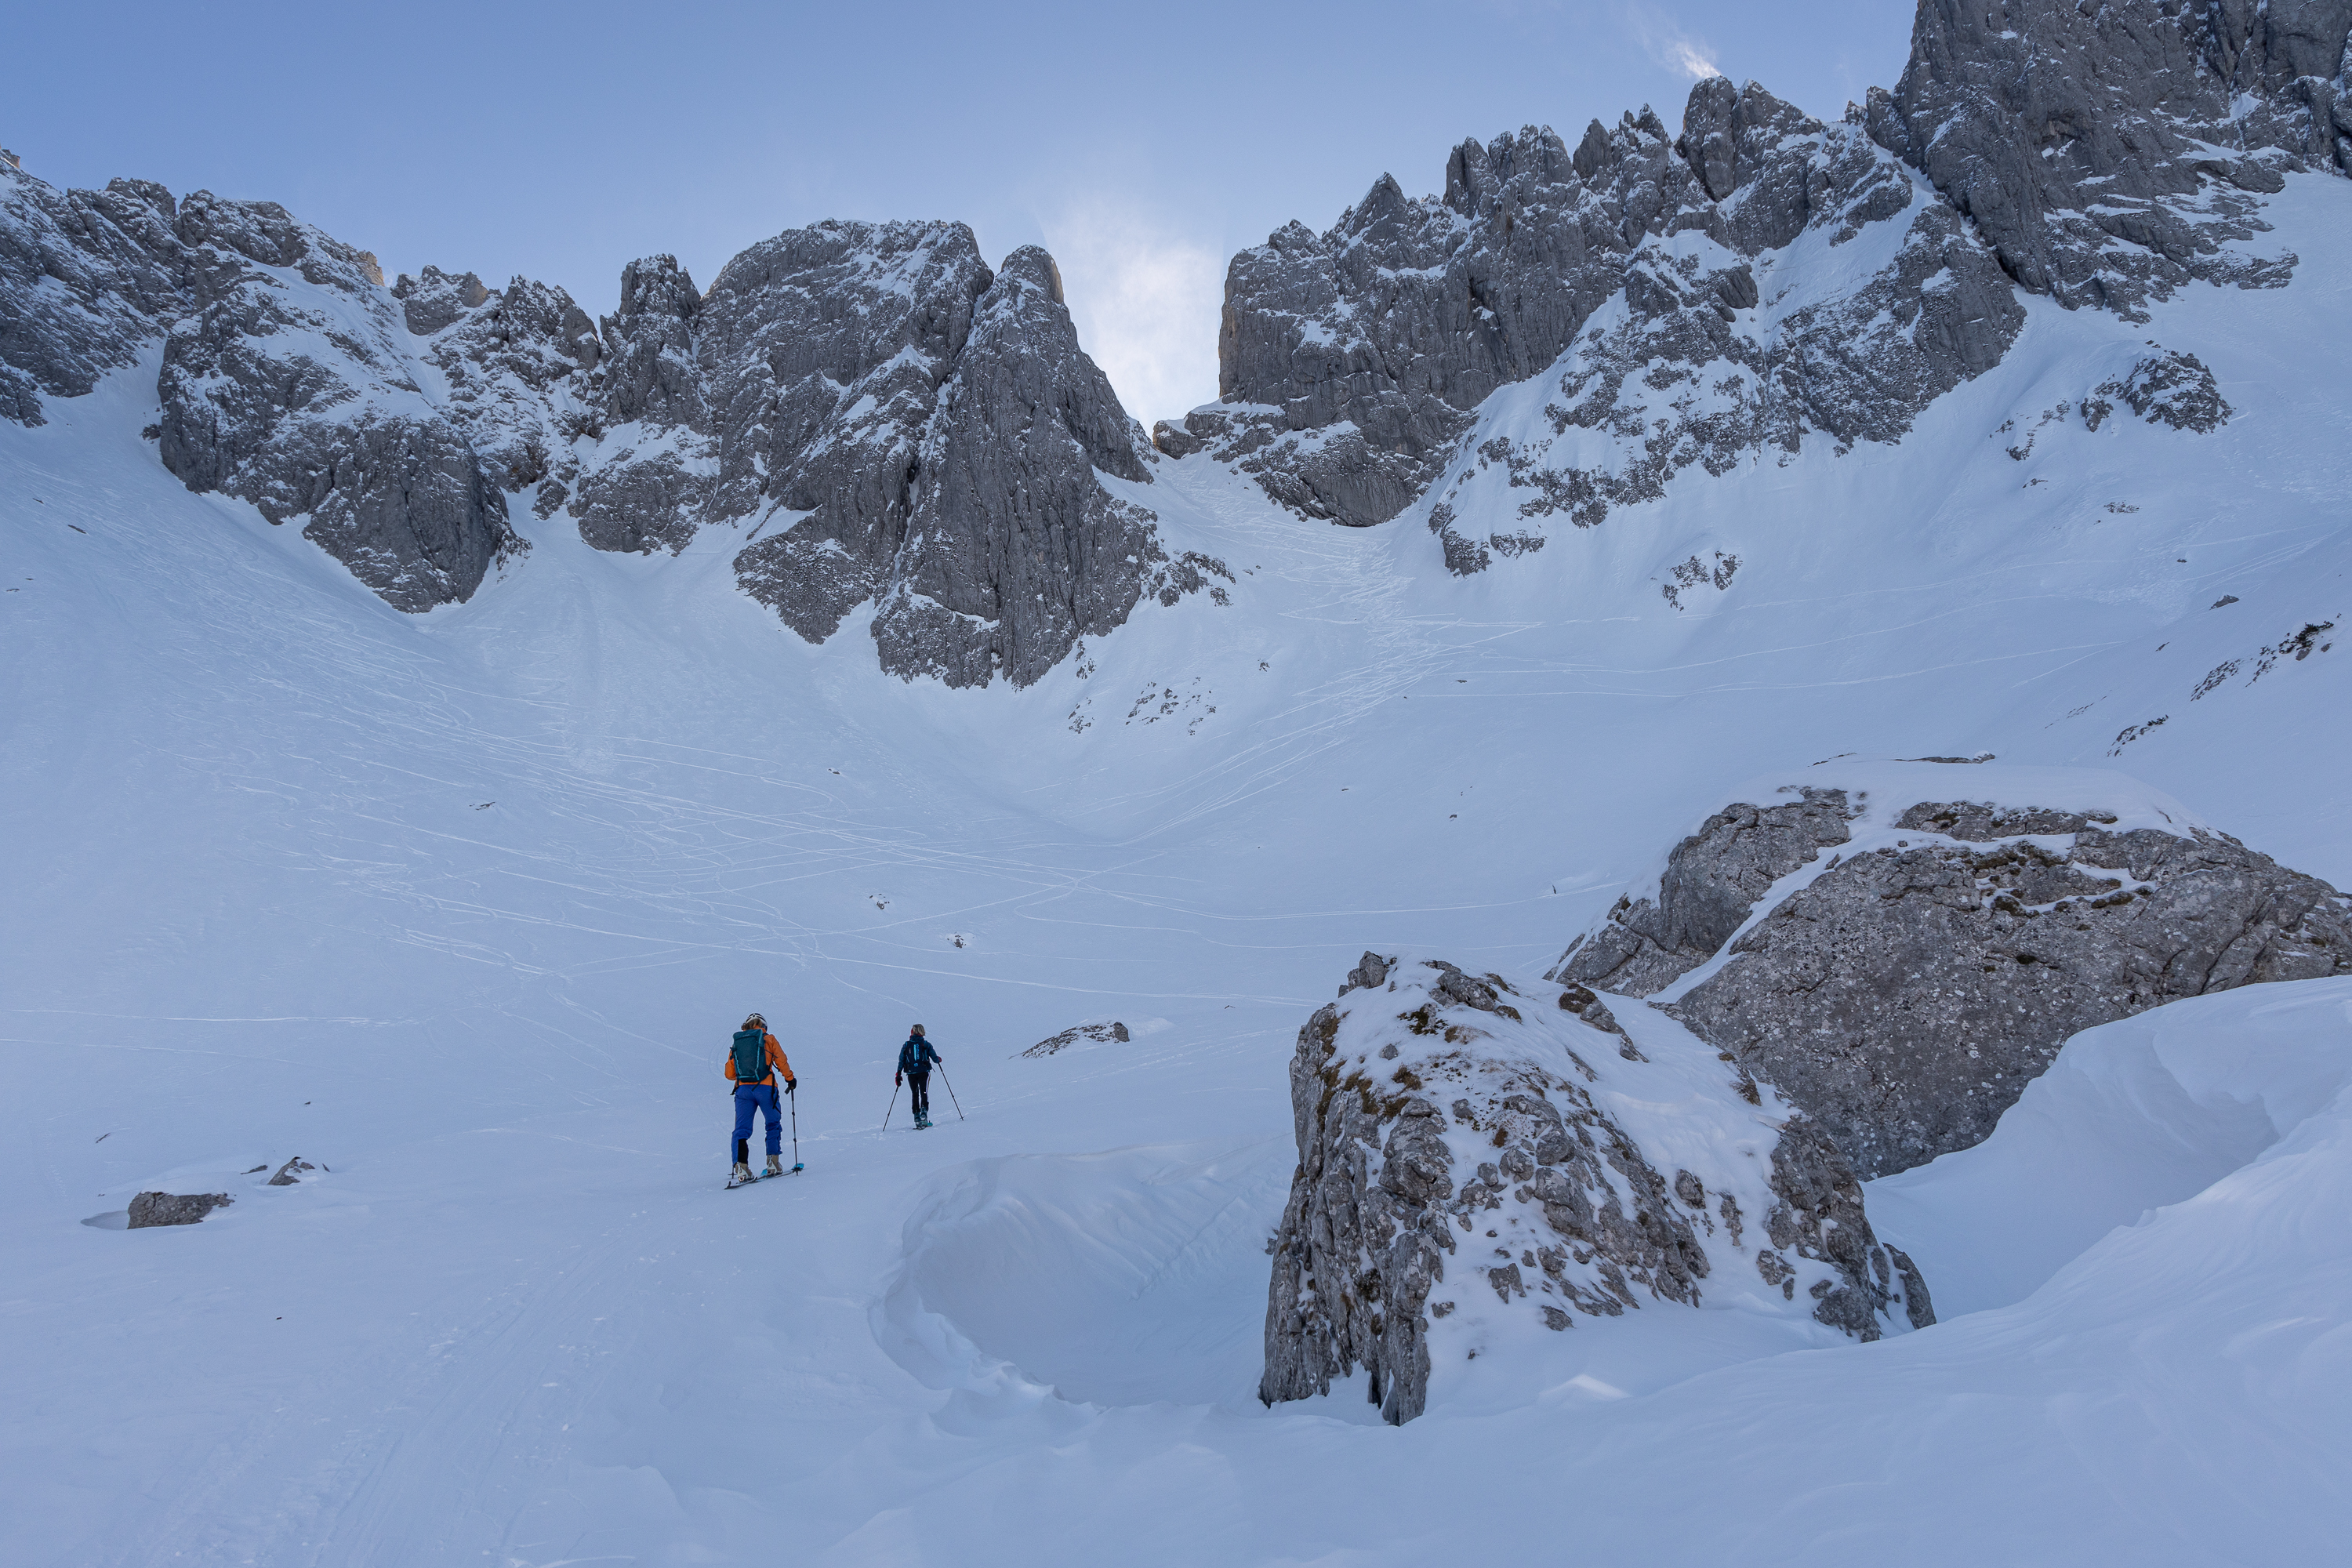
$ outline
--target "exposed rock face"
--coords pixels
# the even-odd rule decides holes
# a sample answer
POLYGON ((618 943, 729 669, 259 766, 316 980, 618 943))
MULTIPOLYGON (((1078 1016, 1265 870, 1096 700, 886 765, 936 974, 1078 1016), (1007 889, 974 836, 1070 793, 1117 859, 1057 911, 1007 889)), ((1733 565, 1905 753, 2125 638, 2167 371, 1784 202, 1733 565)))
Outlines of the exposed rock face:
POLYGON ((197 1224, 215 1209, 235 1202, 227 1194, 174 1194, 155 1191, 139 1193, 129 1205, 127 1228, 197 1224))
POLYGON ((690 542, 706 509, 715 452, 694 333, 703 301, 685 269, 666 254, 632 262, 622 271, 620 309, 602 321, 603 344, 594 384, 586 395, 591 411, 577 424, 583 448, 558 474, 558 483, 578 486, 567 510, 587 542, 602 550, 651 553, 661 548, 675 553, 690 542))
POLYGON ((86 395, 107 372, 134 364, 142 349, 158 335, 158 324, 184 310, 184 249, 171 227, 177 205, 168 193, 146 181, 115 180, 102 192, 59 192, 7 163, 0 163, 0 416, 26 425, 42 424, 41 397, 86 395))
MULTIPOLYGON (((1563 512, 1588 527, 1615 507, 1654 498, 1674 474, 1696 463, 1717 474, 1767 448, 1786 453, 1817 431, 1839 445, 1897 439, 1932 398, 1998 362, 2023 317, 1995 260, 1948 209, 1916 202, 1910 178, 1856 123, 1823 126, 1754 85, 1713 79, 1694 89, 1679 138, 1646 110, 1609 129, 1593 121, 1573 153, 1547 128, 1461 145, 1449 162, 1444 196, 1412 201, 1388 176, 1323 237, 1295 224, 1232 263, 1221 354, 1221 404, 1188 416, 1187 433, 1258 478, 1275 500, 1341 522, 1371 523, 1396 515, 1458 458, 1478 403, 1505 384, 1556 372, 1552 439, 1479 442, 1477 468, 1497 464, 1535 492, 1522 516, 1563 512), (1840 247, 1861 239, 1869 269, 1863 281, 1827 288, 1786 268, 1790 246, 1811 232, 1840 247)), ((1479 543, 1445 539, 1452 517, 1432 515, 1455 571, 1480 566, 1479 543)))
POLYGON ((1110 495, 1097 474, 1148 484, 1152 450, 1077 341, 1051 257, 1031 247, 992 274, 963 224, 825 224, 776 237, 731 260, 704 297, 667 257, 635 264, 625 279, 623 311, 605 321, 596 453, 582 458, 572 510, 589 542, 609 549, 680 548, 701 523, 751 521, 753 537, 735 561, 740 583, 805 639, 822 642, 861 604, 877 604, 872 629, 885 669, 965 687, 1003 676, 1026 686, 1068 654, 1079 637, 1116 628, 1147 593, 1169 601, 1229 573, 1203 557, 1168 558, 1149 510, 1110 495))
POLYGON ((735 258, 714 284, 703 362, 718 387, 711 401, 720 426, 719 516, 777 515, 770 533, 737 557, 738 578, 804 639, 824 640, 849 611, 884 590, 909 526, 921 447, 945 384, 970 336, 976 302, 992 280, 968 227, 954 223, 882 225, 828 224, 780 236, 735 258))
POLYGON ((1045 1058, 1084 1042, 1125 1044, 1130 1040, 1130 1033, 1123 1023, 1113 1022, 1107 1024, 1081 1025, 1064 1030, 1019 1053, 1022 1058, 1045 1058))
POLYGON ((440 373, 447 390, 442 411, 463 434, 492 486, 515 493, 543 486, 576 421, 584 373, 596 367, 601 351, 594 324, 563 290, 518 277, 503 290, 488 289, 470 273, 454 279, 428 266, 417 279, 402 276, 393 288, 411 332, 427 340, 415 348, 440 373))
MULTIPOLYGON (((1799 804, 1731 806, 1675 848, 1657 896, 1624 901, 1564 956, 1553 977, 1628 994, 1665 994, 1670 1013, 1780 1089, 1829 1132, 1865 1178, 1888 1173, 1979 1142, 2071 1034, 2177 999, 2253 983, 2352 973, 2352 900, 2223 836, 2148 814, 2120 823, 2114 810, 1917 800, 1918 779, 1848 805, 1846 793, 1811 791, 1799 804), (1718 955, 1727 960, 1696 983, 1667 988, 1718 955)), ((1969 781, 2001 787, 1997 772, 1969 781)))
POLYGON ((40 396, 85 395, 106 371, 128 367, 162 337, 160 457, 193 489, 241 496, 274 522, 305 518, 305 532, 395 606, 413 611, 470 596, 497 559, 518 547, 495 486, 458 426, 421 386, 407 342, 411 324, 383 288, 375 258, 294 219, 275 203, 226 201, 202 191, 180 201, 150 182, 115 181, 105 193, 59 193, 12 169, 0 175, 0 415, 37 423, 40 396), (66 309, 47 279, 63 283, 77 309, 66 309))
POLYGON ((1873 137, 1924 173, 1966 216, 2020 285, 2069 305, 2099 305, 2144 321, 2147 302, 2191 279, 2253 286, 2283 285, 2291 268, 2224 248, 2260 229, 2258 194, 2280 190, 2284 170, 2346 167, 2352 106, 2340 109, 2352 0, 2236 0, 2200 6, 2141 0, 2083 7, 2059 0, 2009 0, 1973 7, 1921 0, 1908 66, 1893 93, 1872 89, 1866 116, 1873 137))
POLYGON ((395 607, 415 612, 471 596, 498 556, 515 546, 502 505, 460 432, 421 391, 405 347, 406 323, 384 291, 374 260, 293 219, 274 203, 224 202, 200 192, 183 201, 174 231, 191 248, 194 310, 171 327, 160 382, 163 462, 194 490, 227 492, 250 501, 273 523, 307 517, 304 531, 395 607), (282 270, 294 269, 310 289, 289 288, 282 270))
POLYGON ((1973 10, 1922 0, 1902 82, 1827 127, 1750 85, 1714 78, 1694 88, 1676 136, 1649 110, 1589 127, 1575 148, 1536 127, 1454 150, 1442 196, 1412 199, 1388 175, 1324 235, 1293 223, 1232 262, 1220 344, 1221 399, 1154 437, 1171 457, 1202 450, 1255 476, 1276 501, 1347 524, 1385 521, 1454 472, 1428 515, 1449 568, 1464 574, 1540 546, 1541 531, 1465 531, 1455 490, 1491 465, 1533 492, 1519 515, 1594 525, 1612 509, 1656 498, 1679 471, 1785 457, 1815 433, 1835 445, 1899 440, 1929 401, 2000 361, 2023 320, 2012 286, 2146 320, 2145 304, 2190 279, 2259 288, 2285 282, 2294 260, 2235 246, 2261 233, 2260 202, 2291 170, 2352 168, 2352 101, 2344 98, 2352 0, 2237 1, 2199 8, 2150 0, 2084 8, 2053 0, 2015 0, 1973 10), (1498 388, 1556 375, 1549 437, 1474 428, 1474 410, 1498 388), (1906 163, 1949 200, 1919 202, 1906 163))
POLYGON ((206 219, 207 237, 224 240, 257 268, 208 268, 203 304, 171 330, 160 382, 163 461, 194 490, 227 492, 250 501, 274 523, 307 517, 304 531, 395 607, 415 612, 469 597, 499 554, 515 544, 498 498, 460 432, 425 398, 390 336, 404 326, 340 246, 291 224, 273 204, 206 204, 202 192, 184 204, 183 226, 193 214, 206 219), (297 266, 307 259, 306 279, 345 296, 341 310, 320 309, 258 268, 297 266), (321 339, 341 352, 328 356, 315 352, 321 339))
POLYGON ((1318 1395, 1363 1364, 1385 1419, 1402 1424, 1427 1407, 1433 1379, 1487 1340, 1511 1342, 1511 1324, 1558 1330, 1643 1310, 1692 1310, 1712 1297, 1804 1316, 1864 1340, 1934 1321, 1926 1287, 1907 1258, 1875 1242, 1858 1184, 1833 1142, 1772 1092, 1673 1026, 1649 1020, 1647 1052, 1575 1016, 1567 999, 1521 994, 1497 975, 1473 975, 1445 962, 1366 953, 1340 994, 1303 1027, 1289 1070, 1300 1163, 1272 1251, 1263 1400, 1318 1395))
POLYGON ((1000 670, 1016 686, 1029 685, 1068 653, 1079 637, 1114 630, 1147 592, 1173 598, 1206 585, 1202 569, 1232 580, 1222 565, 1196 556, 1171 564, 1148 510, 1108 494, 1095 471, 1146 482, 1148 445, 1076 339, 1054 262, 1041 248, 1014 251, 975 309, 971 331, 919 451, 912 517, 873 628, 885 668, 907 677, 931 674, 950 686, 983 685, 1000 670))
POLYGON ((242 496, 275 522, 293 519, 386 600, 407 611, 467 598, 521 542, 508 525, 506 493, 529 492, 540 518, 564 511, 591 545, 617 552, 678 552, 708 523, 743 527, 738 581, 805 638, 824 640, 857 605, 877 605, 873 630, 885 668, 958 685, 1034 681, 1086 636, 1115 629, 1147 594, 1168 604, 1232 575, 1210 557, 1165 550, 1152 513, 1105 483, 1149 484, 1157 456, 1077 342, 1051 258, 1024 250, 992 274, 965 225, 828 223, 779 236, 736 257, 705 295, 672 257, 648 257, 624 268, 619 308, 598 326, 563 291, 518 278, 504 290, 431 267, 384 289, 374 261, 268 204, 186 198, 138 181, 63 195, 12 169, 0 170, 0 416, 37 423, 43 395, 79 395, 163 339, 162 458, 192 488, 242 496))
POLYGON ((1803 790, 1796 800, 1761 807, 1742 804, 1716 814, 1673 851, 1654 898, 1622 899, 1599 929, 1571 946, 1552 978, 1630 995, 1649 995, 1713 956, 1745 921, 1752 906, 1780 878, 1811 862, 1823 847, 1848 840, 1846 796, 1843 790, 1803 790))

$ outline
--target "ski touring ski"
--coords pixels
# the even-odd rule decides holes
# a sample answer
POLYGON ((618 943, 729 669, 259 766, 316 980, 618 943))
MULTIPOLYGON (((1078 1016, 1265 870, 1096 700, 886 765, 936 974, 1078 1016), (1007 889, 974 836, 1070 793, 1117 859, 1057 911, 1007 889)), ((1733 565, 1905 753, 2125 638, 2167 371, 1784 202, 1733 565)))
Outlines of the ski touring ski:
POLYGON ((787 1168, 774 1173, 756 1172, 747 1178, 739 1179, 730 1178, 723 1190, 732 1191, 738 1188, 758 1184, 761 1182, 801 1173, 804 1171, 804 1164, 796 1163, 787 1168))

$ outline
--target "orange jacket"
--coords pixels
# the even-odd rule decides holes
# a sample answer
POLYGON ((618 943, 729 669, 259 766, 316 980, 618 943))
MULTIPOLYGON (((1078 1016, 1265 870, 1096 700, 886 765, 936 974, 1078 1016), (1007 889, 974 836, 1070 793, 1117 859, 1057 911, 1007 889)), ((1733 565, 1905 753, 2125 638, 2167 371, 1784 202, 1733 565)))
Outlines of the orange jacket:
MULTIPOLYGON (((792 1083, 796 1081, 786 1057, 773 1035, 770 1033, 764 1036, 766 1059, 772 1069, 757 1081, 762 1084, 775 1083, 776 1072, 780 1069, 786 1083, 792 1083)), ((730 1080, 735 1079, 737 1076, 731 1050, 725 1062, 725 1076, 730 1080)))

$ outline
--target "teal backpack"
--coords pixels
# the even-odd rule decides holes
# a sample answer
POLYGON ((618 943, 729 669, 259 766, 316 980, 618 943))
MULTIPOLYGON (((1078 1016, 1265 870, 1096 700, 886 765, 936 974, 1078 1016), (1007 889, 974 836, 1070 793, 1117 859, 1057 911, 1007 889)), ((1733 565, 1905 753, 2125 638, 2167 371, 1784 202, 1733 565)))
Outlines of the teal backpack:
POLYGON ((739 1085, 758 1083, 772 1070, 766 1061, 764 1050, 765 1034, 761 1031, 746 1030, 734 1033, 731 1051, 736 1080, 739 1085))

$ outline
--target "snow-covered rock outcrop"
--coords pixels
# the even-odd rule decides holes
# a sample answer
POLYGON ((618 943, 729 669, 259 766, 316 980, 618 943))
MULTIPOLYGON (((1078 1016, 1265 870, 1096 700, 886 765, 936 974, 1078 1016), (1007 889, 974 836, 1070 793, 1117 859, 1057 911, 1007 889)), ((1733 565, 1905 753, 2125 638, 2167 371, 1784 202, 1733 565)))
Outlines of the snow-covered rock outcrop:
POLYGON ((884 669, 957 686, 1034 682, 1085 637, 1114 630, 1147 593, 1171 603, 1229 573, 1205 557, 1168 558, 1150 510, 1110 496, 1096 473, 1148 484, 1153 449, 1077 340, 1052 258, 1027 247, 992 272, 961 223, 825 223, 764 240, 730 260, 705 295, 670 257, 646 258, 625 270, 621 310, 603 321, 604 356, 577 447, 554 472, 541 505, 565 504, 589 542, 608 550, 678 550, 706 523, 743 527, 748 540, 734 562, 740 584, 808 641, 824 641, 858 605, 877 605, 871 628, 884 669))
POLYGON ((301 521, 306 533, 393 605, 415 612, 470 596, 498 559, 519 548, 496 486, 438 395, 438 377, 412 353, 412 330, 373 257, 293 218, 276 203, 228 201, 200 191, 180 200, 152 182, 116 180, 102 193, 61 193, 12 167, 0 167, 0 415, 34 425, 45 397, 83 395, 107 373, 133 365, 162 339, 156 426, 162 463, 193 489, 240 496, 273 522, 301 521))
POLYGON ((61 193, 13 167, 0 167, 0 416, 37 425, 44 397, 80 396, 162 342, 160 455, 189 488, 250 500, 272 521, 294 521, 391 604, 413 612, 467 598, 521 542, 508 522, 508 496, 527 494, 538 517, 563 514, 600 550, 677 552, 709 523, 743 530, 737 580, 804 639, 824 641, 859 605, 877 605, 872 629, 884 668, 960 685, 1034 681, 1086 637, 1116 629, 1147 594, 1169 605, 1232 575, 1219 561, 1163 549, 1151 511, 1109 494, 1097 475, 1148 484, 1157 455, 1077 341, 1051 257, 1025 248, 992 273, 961 223, 828 223, 776 236, 730 260, 706 296, 672 257, 647 257, 623 269, 620 309, 597 324, 562 289, 519 278, 503 289, 432 267, 385 288, 375 260, 267 204, 173 195, 150 182, 116 181, 103 193, 61 193))
POLYGON ((2228 0, 2195 7, 2160 0, 2126 0, 2088 7, 2060 0, 2002 0, 1972 7, 1921 0, 1907 68, 1892 93, 1872 89, 1864 117, 1874 138, 1920 171, 1970 222, 2019 286, 2072 306, 2103 307, 2146 321, 2146 305, 2191 279, 2260 288, 2286 282, 2294 259, 2251 257, 2236 245, 2262 230, 2259 195, 2279 191, 2286 171, 2352 168, 2352 103, 2342 103, 2352 0, 2228 0))
POLYGON ((1675 472, 1697 463, 1716 473, 1761 449, 1790 450, 1816 431, 1840 444, 1899 438, 1927 402, 1999 361, 2024 318, 1993 256, 1854 121, 1825 126, 1757 87, 1714 78, 1693 89, 1679 138, 1646 109, 1610 128, 1593 121, 1573 152, 1548 127, 1460 145, 1449 159, 1444 195, 1411 199, 1389 175, 1320 237, 1296 222, 1232 262, 1220 355, 1222 397, 1159 438, 1171 451, 1206 441, 1213 456, 1255 475, 1276 501, 1357 525, 1394 517, 1459 459, 1478 404, 1506 384, 1556 374, 1548 437, 1480 445, 1483 461, 1507 464, 1533 516, 1559 511, 1589 527, 1613 507, 1652 498, 1675 472))
MULTIPOLYGON (((2352 102, 2343 99, 2352 0, 2182 7, 2145 0, 2085 9, 2051 0, 2018 0, 1969 10, 1922 0, 1904 77, 1832 124, 1811 119, 1755 84, 1714 78, 1694 87, 1676 134, 1646 107, 1609 127, 1594 120, 1575 147, 1536 126, 1454 150, 1442 195, 1413 199, 1388 174, 1320 236, 1295 222, 1232 261, 1220 349, 1220 400, 1154 433, 1171 456, 1202 451, 1255 477, 1276 501, 1344 524, 1385 521, 1440 486, 1427 518, 1456 573, 1542 547, 1553 514, 1589 528, 1615 508, 1655 499, 1679 472, 1784 458, 1813 436, 1835 447, 1900 440, 1929 402, 2000 361, 2023 321, 2019 289, 2145 321, 2147 305, 2189 279, 2261 288, 2286 282, 2295 258, 2260 247, 2262 198, 2294 170, 2336 171, 2352 163, 2352 102), (1491 466, 1505 469, 1517 513, 1527 527, 1462 524, 1461 487, 1491 466), (1481 402, 1506 384, 1546 378, 1540 419, 1478 420, 1481 402)), ((2227 412, 2215 395, 2195 420, 2164 423, 2205 430, 2227 412)), ((2159 381, 2174 356, 2158 345, 2147 368, 2159 381)))
POLYGON ((1551 979, 1655 1002, 1820 1121, 1865 1178, 1897 1172, 1982 1141, 2071 1034, 2171 1001, 2256 983, 2352 973, 2352 900, 2210 828, 2170 798, 2108 772, 1958 764, 1840 762, 1745 788, 1672 850, 1654 886, 1632 891, 1564 954, 1551 979))
POLYGON ((1385 1419, 1402 1424, 1425 1409, 1433 1364, 1493 1353, 1541 1356, 1546 1333, 1629 1312, 1737 1304, 1749 1310, 1803 1315, 1864 1341, 1935 1321, 1927 1287, 1908 1258, 1874 1238, 1854 1175, 1823 1130, 1743 1068, 1664 1019, 1637 1020, 1640 1043, 1582 986, 1521 993, 1497 975, 1474 976, 1442 960, 1366 953, 1339 994, 1302 1027, 1289 1073, 1299 1163, 1272 1252, 1262 1397, 1267 1404, 1320 1394, 1363 1365, 1385 1419))
POLYGON ((0 160, 0 416, 25 425, 44 424, 43 399, 85 395, 110 371, 130 367, 165 323, 187 309, 184 247, 173 227, 178 204, 163 186, 143 181, 116 179, 103 191, 62 193, 21 172, 12 160, 0 160))
POLYGON ((442 411, 463 432, 492 484, 504 492, 522 492, 538 487, 541 517, 551 510, 547 475, 575 431, 585 387, 602 353, 595 324, 563 289, 520 277, 502 289, 490 289, 471 272, 454 277, 428 265, 415 278, 404 274, 392 285, 419 356, 439 372, 446 387, 442 411))

